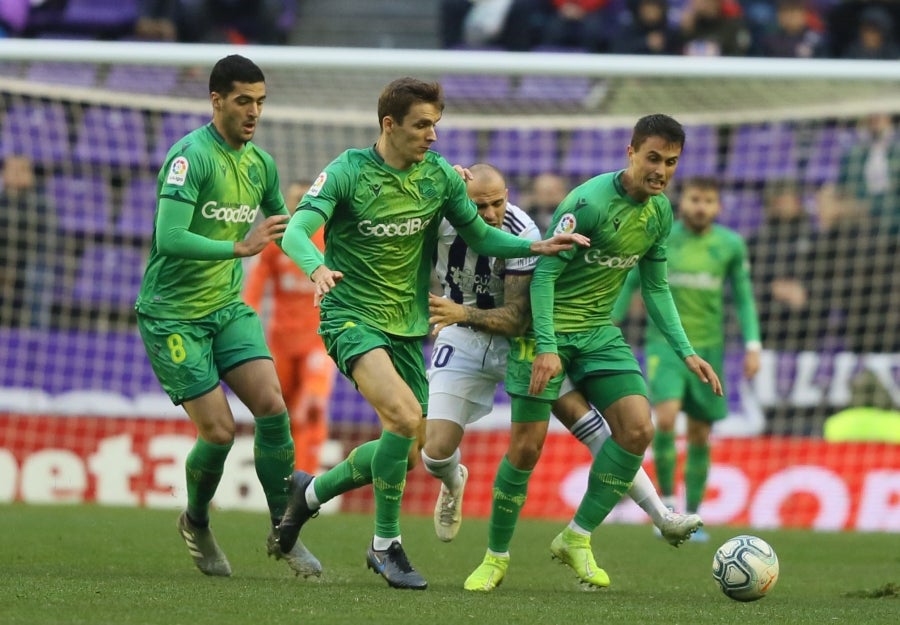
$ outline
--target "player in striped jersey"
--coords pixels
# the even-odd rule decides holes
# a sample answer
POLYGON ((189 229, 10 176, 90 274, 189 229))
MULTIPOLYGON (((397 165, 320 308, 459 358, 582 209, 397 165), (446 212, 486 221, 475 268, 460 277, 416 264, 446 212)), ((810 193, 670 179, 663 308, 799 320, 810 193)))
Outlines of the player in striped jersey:
MULTIPOLYGON (((459 448, 466 426, 490 413, 498 384, 504 380, 510 337, 525 335, 530 325, 529 286, 537 257, 505 260, 482 256, 471 250, 447 221, 441 224, 435 269, 444 291, 444 297, 430 296, 430 312, 436 336, 429 373, 429 404, 425 446, 422 453, 424 468, 443 482, 434 513, 435 532, 442 541, 451 541, 461 525, 462 500, 468 471, 460 461, 459 448)), ((536 241, 541 235, 532 219, 520 208, 508 202, 508 190, 502 173, 491 165, 480 163, 469 168, 468 192, 486 223, 523 238, 536 241)), ((702 524, 700 519, 667 511, 645 472, 640 469, 629 494, 651 517, 656 525, 670 543, 677 546, 702 524)), ((594 455, 609 435, 608 427, 598 413, 589 407, 581 392, 566 392, 554 405, 554 413, 594 455)), ((508 544, 492 544, 491 548, 505 554, 508 544)))

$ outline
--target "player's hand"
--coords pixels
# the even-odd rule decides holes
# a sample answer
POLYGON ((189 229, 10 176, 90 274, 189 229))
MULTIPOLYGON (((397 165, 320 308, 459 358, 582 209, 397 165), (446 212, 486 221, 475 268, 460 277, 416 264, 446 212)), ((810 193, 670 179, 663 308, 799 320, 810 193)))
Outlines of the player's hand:
POLYGON ((456 323, 464 322, 466 318, 464 307, 449 299, 429 293, 429 324, 433 324, 432 336, 436 336, 443 328, 456 323))
POLYGON ((745 378, 749 380, 753 378, 758 372, 760 368, 760 350, 755 349, 745 351, 743 367, 743 373, 745 378))
POLYGON ((313 271, 310 277, 315 286, 314 306, 318 307, 324 296, 332 290, 343 278, 343 273, 339 271, 335 271, 322 264, 313 271))
POLYGON ((687 357, 684 361, 687 367, 702 381, 710 385, 714 393, 719 396, 723 396, 723 388, 720 379, 711 365, 707 362, 695 354, 687 357))
POLYGON ((543 353, 537 355, 532 364, 532 370, 529 387, 529 395, 540 395, 545 389, 550 379, 562 372, 563 368, 558 354, 554 353, 543 353))
POLYGON ((548 239, 532 242, 530 250, 537 255, 555 255, 566 250, 572 249, 574 245, 579 245, 587 248, 590 244, 590 239, 584 235, 576 233, 574 234, 563 233, 557 234, 548 239))
POLYGON ((235 257, 244 257, 253 256, 261 252, 266 246, 270 242, 281 238, 287 226, 290 216, 288 215, 274 215, 267 218, 262 222, 253 228, 244 240, 235 243, 234 247, 235 257))
POLYGON ((452 167, 460 176, 463 180, 467 182, 473 180, 474 177, 470 170, 458 164, 457 164, 452 167))

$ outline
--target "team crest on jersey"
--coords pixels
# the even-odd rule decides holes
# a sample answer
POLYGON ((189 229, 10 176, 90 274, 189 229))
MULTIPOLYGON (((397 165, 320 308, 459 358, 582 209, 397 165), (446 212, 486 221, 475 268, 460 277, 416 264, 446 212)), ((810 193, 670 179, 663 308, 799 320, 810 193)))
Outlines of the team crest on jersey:
POLYGON ((418 182, 419 191, 422 197, 429 198, 434 197, 437 193, 437 192, 430 180, 423 180, 418 182))
POLYGON ((566 213, 561 217, 554 230, 554 234, 562 234, 564 233, 569 234, 574 232, 576 227, 576 219, 573 213, 566 213))
POLYGON ((313 197, 317 197, 324 185, 327 180, 327 175, 325 172, 321 172, 313 184, 307 192, 306 195, 313 197))
POLYGON ((187 158, 183 156, 179 156, 172 162, 167 179, 167 184, 171 184, 183 186, 186 180, 186 176, 189 168, 189 164, 187 158))
POLYGON ((251 182, 251 183, 259 185, 260 179, 257 166, 255 164, 250 166, 248 169, 248 176, 251 182))

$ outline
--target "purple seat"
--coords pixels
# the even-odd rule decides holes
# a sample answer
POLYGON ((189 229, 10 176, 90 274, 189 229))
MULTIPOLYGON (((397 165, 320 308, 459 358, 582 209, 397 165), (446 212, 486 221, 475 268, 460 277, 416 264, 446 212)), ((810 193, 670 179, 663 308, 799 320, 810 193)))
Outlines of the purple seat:
POLYGON ((97 82, 97 66, 89 63, 36 62, 32 62, 26 70, 26 80, 30 82, 60 84, 83 87, 94 87, 97 82))
POLYGON ((447 161, 454 165, 458 164, 467 167, 477 162, 479 153, 478 144, 478 131, 471 129, 463 129, 451 128, 443 129, 439 128, 437 132, 438 139, 433 146, 434 150, 441 154, 447 161))
POLYGON ((109 90, 133 93, 148 93, 164 95, 175 93, 179 77, 179 68, 168 66, 122 65, 114 65, 109 69, 104 85, 109 90))
POLYGON ((122 201, 119 213, 115 221, 114 228, 115 233, 127 237, 148 238, 152 235, 155 219, 156 188, 157 182, 156 177, 146 176, 139 176, 129 181, 122 191, 122 201))
POLYGON ((83 237, 106 234, 109 230, 112 201, 109 187, 106 179, 100 176, 71 175, 62 174, 51 176, 47 181, 48 194, 56 207, 60 229, 65 233, 83 237))
POLYGON ((595 128, 593 129, 576 129, 571 134, 568 148, 563 155, 560 167, 560 173, 568 176, 579 177, 593 176, 604 172, 619 170, 627 166, 627 147, 631 140, 632 128, 595 128))
POLYGON ((804 182, 819 185, 826 182, 833 182, 837 180, 839 172, 841 158, 844 152, 854 142, 855 132, 851 129, 832 126, 823 126, 817 130, 809 147, 808 156, 802 178, 804 182))
POLYGON ((154 134, 153 145, 150 157, 150 164, 154 167, 161 167, 169 150, 173 144, 190 132, 206 124, 211 120, 209 115, 185 113, 164 113, 160 119, 154 134))
POLYGON ((442 77, 441 82, 446 100, 505 100, 509 98, 512 92, 511 77, 500 75, 483 75, 453 74, 442 77))
POLYGON ((54 394, 75 390, 110 390, 131 398, 143 392, 159 392, 159 385, 151 369, 141 338, 136 330, 126 332, 112 331, 64 331, 0 328, 0 386, 35 389, 54 394))
POLYGON ((685 126, 686 138, 685 147, 679 160, 677 171, 677 176, 683 180, 692 177, 712 177, 716 175, 718 168, 718 137, 717 128, 710 126, 685 126))
POLYGON ((29 156, 33 161, 50 164, 68 162, 71 154, 69 131, 65 107, 60 103, 38 104, 17 103, 11 106, 3 119, 2 134, 0 138, 0 152, 4 156, 17 154, 29 156))
POLYGON ((149 160, 144 116, 138 109, 103 107, 92 106, 85 109, 81 123, 78 127, 73 155, 78 161, 98 165, 141 167, 147 165, 149 160))
POLYGON ((105 244, 95 244, 86 248, 80 261, 75 281, 69 296, 70 302, 84 306, 110 307, 124 310, 132 307, 139 291, 146 259, 144 251, 136 247, 105 244))
POLYGON ((526 75, 521 80, 515 90, 513 97, 517 99, 563 103, 568 102, 580 105, 589 95, 592 86, 590 78, 577 76, 548 76, 526 75))
POLYGON ((487 161, 509 176, 533 176, 541 173, 558 170, 558 139, 556 130, 542 129, 502 129, 492 131, 489 138, 487 161))
POLYGON ((724 176, 727 180, 734 181, 760 182, 778 179, 793 179, 798 177, 798 163, 795 136, 792 129, 788 124, 780 123, 744 125, 737 127, 730 142, 724 176))
POLYGON ((139 0, 67 0, 62 17, 62 28, 83 31, 98 32, 130 29, 137 20, 139 15, 139 0))
POLYGON ((720 194, 721 212, 717 220, 721 224, 733 229, 746 236, 758 229, 762 223, 764 218, 763 200, 760 192, 752 189, 723 189, 720 194))

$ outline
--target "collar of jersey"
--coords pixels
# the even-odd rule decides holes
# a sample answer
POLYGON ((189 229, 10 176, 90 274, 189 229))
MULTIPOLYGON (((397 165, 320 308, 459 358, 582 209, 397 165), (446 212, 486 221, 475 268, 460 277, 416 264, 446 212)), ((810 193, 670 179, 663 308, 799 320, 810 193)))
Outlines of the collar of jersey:
MULTIPOLYGON (((240 154, 243 152, 243 148, 237 150, 231 147, 225 140, 221 135, 212 122, 209 122, 207 125, 208 130, 219 144, 226 150, 234 154, 240 154)), ((249 142, 248 142, 244 144, 245 148, 249 142)))

